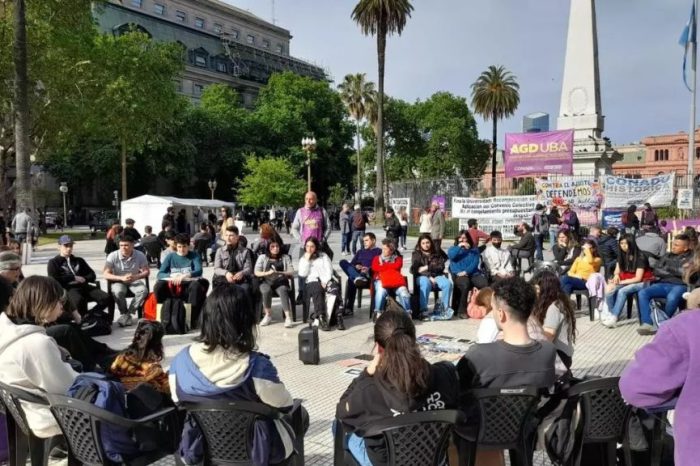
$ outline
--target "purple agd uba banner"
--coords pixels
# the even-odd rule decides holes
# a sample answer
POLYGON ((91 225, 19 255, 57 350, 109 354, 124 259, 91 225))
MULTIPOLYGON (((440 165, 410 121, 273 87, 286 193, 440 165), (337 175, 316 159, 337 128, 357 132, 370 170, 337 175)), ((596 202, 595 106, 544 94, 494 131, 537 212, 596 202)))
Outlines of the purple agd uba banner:
POLYGON ((506 177, 518 177, 528 175, 545 175, 552 174, 573 175, 573 146, 574 130, 569 130, 536 133, 505 133, 505 149, 504 156, 506 177))

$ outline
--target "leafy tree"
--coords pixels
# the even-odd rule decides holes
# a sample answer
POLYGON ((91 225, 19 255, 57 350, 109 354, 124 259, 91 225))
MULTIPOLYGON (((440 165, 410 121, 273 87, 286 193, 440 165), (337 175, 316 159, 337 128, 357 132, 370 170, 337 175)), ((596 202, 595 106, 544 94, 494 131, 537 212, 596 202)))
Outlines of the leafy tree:
POLYGON ((513 115, 519 104, 519 85, 516 81, 516 77, 502 66, 496 66, 492 65, 480 75, 478 79, 471 85, 472 91, 472 104, 476 113, 487 119, 491 119, 493 123, 492 158, 491 196, 496 196, 496 166, 497 144, 497 120, 513 115))
POLYGON ((362 168, 360 148, 360 123, 368 113, 367 108, 368 102, 376 102, 376 92, 374 87, 374 83, 366 81, 366 73, 357 73, 345 75, 343 82, 338 87, 341 94, 341 98, 346 106, 351 117, 355 120, 356 128, 357 172, 356 190, 357 194, 356 198, 359 202, 362 198, 362 168))
POLYGON ((375 209, 378 215, 383 215, 384 205, 384 137, 383 117, 384 85, 384 76, 386 41, 387 36, 394 33, 401 34, 413 8, 409 0, 360 0, 352 12, 352 18, 360 27, 363 35, 375 35, 377 40, 378 75, 377 110, 377 176, 375 192, 375 209))
POLYGON ((328 201, 331 206, 341 207, 346 199, 347 191, 341 184, 337 183, 330 188, 328 201))
POLYGON ((284 158, 289 161, 295 174, 301 176, 304 170, 306 157, 301 146, 302 137, 313 135, 317 141, 316 151, 312 160, 312 187, 322 199, 327 199, 330 186, 338 182, 347 188, 352 186, 353 170, 350 162, 353 130, 351 123, 347 119, 347 113, 338 93, 331 88, 328 82, 318 81, 288 72, 272 75, 267 85, 260 92, 250 125, 249 137, 254 141, 255 153, 284 158))
POLYGON ((293 167, 289 161, 282 158, 259 158, 252 156, 246 160, 245 169, 248 174, 243 178, 238 198, 242 204, 257 208, 268 206, 289 206, 298 204, 303 197, 306 187, 305 181, 297 176, 293 167))

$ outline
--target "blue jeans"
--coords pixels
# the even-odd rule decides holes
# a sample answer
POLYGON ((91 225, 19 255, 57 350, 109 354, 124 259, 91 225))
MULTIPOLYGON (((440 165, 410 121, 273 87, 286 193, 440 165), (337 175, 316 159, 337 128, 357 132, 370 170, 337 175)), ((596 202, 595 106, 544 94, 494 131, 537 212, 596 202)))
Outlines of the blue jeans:
POLYGON ((544 234, 535 234, 534 236, 536 249, 535 250, 535 260, 539 260, 542 261, 543 259, 543 248, 544 234))
MULTIPOLYGON (((450 299, 452 288, 452 283, 445 275, 440 275, 435 278, 437 288, 441 291, 441 301, 445 310, 450 309, 450 299)), ((432 284, 429 277, 423 276, 418 277, 418 284, 420 292, 420 311, 427 311, 428 307, 428 301, 430 293, 432 290, 432 284)))
POLYGON ((626 304, 628 297, 637 293, 647 285, 643 282, 624 285, 619 285, 611 292, 606 294, 605 299, 609 312, 616 317, 619 317, 626 304))
POLYGON ((365 230, 353 230, 351 234, 351 242, 352 254, 355 254, 357 251, 357 243, 360 242, 360 249, 362 249, 362 239, 365 233, 365 230))
MULTIPOLYGON (((341 252, 345 252, 349 253, 350 251, 350 245, 352 234, 352 232, 348 232, 346 233, 341 233, 341 252)), ((353 253, 355 252, 354 250, 353 253)))
POLYGON ((347 443, 347 447, 350 452, 356 461, 362 466, 373 466, 367 454, 366 446, 364 438, 360 437, 353 433, 349 435, 346 439, 347 443))
POLYGON ((556 243, 558 231, 558 227, 554 227, 554 228, 550 226, 549 232, 550 248, 554 248, 552 247, 558 243, 556 243))
POLYGON ((560 279, 562 289, 567 296, 571 295, 574 290, 586 290, 586 282, 585 280, 567 275, 563 275, 560 279))
MULTIPOLYGON (((374 287, 375 311, 380 312, 383 310, 387 297, 391 289, 387 289, 383 288, 379 280, 374 280, 374 287)), ((401 287, 394 289, 397 301, 409 314, 411 310, 410 294, 406 286, 401 286, 401 287)))
POLYGON ((675 313, 682 299, 682 295, 687 291, 687 286, 683 284, 661 283, 656 283, 639 291, 638 298, 641 323, 646 324, 653 325, 650 303, 653 298, 666 298, 666 302, 664 310, 665 314, 670 317, 675 313))

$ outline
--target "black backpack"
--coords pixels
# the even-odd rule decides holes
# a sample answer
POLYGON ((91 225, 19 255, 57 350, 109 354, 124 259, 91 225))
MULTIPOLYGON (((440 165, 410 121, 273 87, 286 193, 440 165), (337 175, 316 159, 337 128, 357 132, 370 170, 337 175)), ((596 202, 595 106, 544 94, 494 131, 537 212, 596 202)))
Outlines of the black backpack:
POLYGON ((182 299, 174 298, 170 298, 163 303, 161 311, 161 322, 165 328, 166 334, 183 334, 187 333, 186 310, 184 301, 182 299))

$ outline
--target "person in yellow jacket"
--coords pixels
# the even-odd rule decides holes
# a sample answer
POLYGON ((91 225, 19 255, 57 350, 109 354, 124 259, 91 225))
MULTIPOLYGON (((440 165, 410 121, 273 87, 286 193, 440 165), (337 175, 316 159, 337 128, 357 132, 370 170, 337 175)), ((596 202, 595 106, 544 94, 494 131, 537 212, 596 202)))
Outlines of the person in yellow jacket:
POLYGON ((599 256, 595 242, 591 240, 584 240, 582 244, 582 253, 574 262, 566 275, 562 276, 560 280, 562 289, 567 296, 571 294, 574 290, 586 290, 586 281, 590 275, 599 271, 602 264, 602 260, 599 256))

